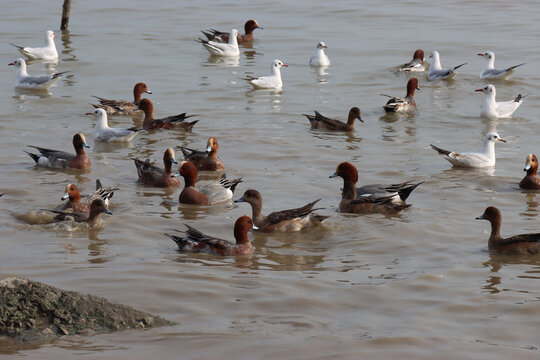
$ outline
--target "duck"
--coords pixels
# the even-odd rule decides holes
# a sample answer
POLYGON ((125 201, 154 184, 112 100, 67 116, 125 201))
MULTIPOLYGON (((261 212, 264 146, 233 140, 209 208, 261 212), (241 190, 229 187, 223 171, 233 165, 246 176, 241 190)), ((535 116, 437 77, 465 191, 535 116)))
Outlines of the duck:
POLYGON ((526 158, 526 162, 524 170, 527 172, 524 178, 519 182, 519 187, 526 190, 540 190, 540 177, 537 176, 538 164, 538 160, 535 154, 529 154, 526 158))
POLYGON ((383 94, 382 95, 390 98, 386 104, 383 107, 386 112, 405 112, 414 111, 416 108, 416 103, 414 98, 415 90, 420 90, 418 83, 418 79, 413 77, 408 80, 406 88, 407 88, 407 93, 405 97, 395 97, 383 94))
POLYGON ((234 231, 235 243, 222 239, 206 235, 187 224, 183 224, 187 227, 186 236, 182 237, 168 234, 164 234, 169 237, 177 244, 180 251, 195 253, 206 253, 215 255, 228 256, 248 255, 252 254, 254 250, 252 245, 249 241, 247 234, 249 230, 257 228, 249 216, 245 215, 237 219, 234 226, 234 231))
POLYGON ((111 211, 106 208, 105 202, 101 199, 96 199, 91 202, 90 211, 75 211, 71 212, 58 210, 45 210, 58 214, 54 219, 56 222, 69 220, 81 223, 87 223, 92 226, 98 225, 99 221, 99 216, 102 212, 111 215, 113 215, 111 211))
POLYGON ((151 164, 149 158, 145 161, 133 158, 138 174, 138 181, 143 184, 149 186, 166 188, 180 186, 180 181, 175 177, 173 177, 172 164, 177 164, 175 157, 174 151, 171 147, 165 150, 163 158, 164 167, 163 169, 151 164))
POLYGON ((494 52, 490 51, 485 51, 487 52, 477 54, 478 56, 482 56, 485 60, 484 66, 480 74, 481 79, 487 78, 488 79, 501 79, 505 80, 509 78, 515 71, 515 69, 527 63, 522 63, 517 65, 511 66, 504 69, 495 69, 494 66, 495 56, 494 52))
POLYGON ((346 123, 336 119, 326 117, 321 114, 317 111, 314 111, 315 115, 303 114, 310 122, 312 129, 321 129, 333 131, 354 131, 354 124, 355 120, 359 120, 363 123, 364 121, 361 116, 361 110, 357 107, 352 107, 349 111, 348 115, 348 119, 346 123))
POLYGON ((496 102, 496 88, 492 84, 488 84, 482 88, 474 90, 477 92, 482 92, 486 95, 485 100, 482 106, 480 116, 486 118, 494 119, 503 118, 510 118, 517 109, 523 102, 523 98, 526 97, 519 94, 513 101, 500 102, 496 102))
POLYGON ((11 45, 16 47, 20 51, 22 55, 26 56, 30 60, 58 60, 58 53, 55 44, 54 39, 56 36, 52 30, 47 30, 45 33, 45 46, 35 48, 19 46, 11 43, 11 45))
POLYGON ((184 179, 185 185, 179 196, 179 202, 183 204, 196 205, 210 205, 231 200, 237 185, 242 182, 242 178, 238 178, 233 180, 227 180, 225 175, 223 175, 219 182, 211 181, 200 184, 196 189, 195 184, 197 181, 197 168, 192 162, 184 161, 180 164, 178 172, 172 175, 176 177, 182 176, 184 179))
POLYGON ((500 142, 507 143, 497 132, 488 132, 484 137, 484 143, 481 152, 475 153, 459 153, 442 149, 434 145, 430 145, 432 149, 438 152, 442 157, 448 161, 454 166, 458 167, 475 168, 494 167, 496 162, 495 151, 495 143, 500 142))
POLYGON ((99 99, 99 104, 90 104, 96 108, 101 108, 105 110, 108 115, 132 115, 143 114, 143 110, 137 109, 143 93, 152 94, 145 82, 140 82, 135 84, 133 91, 134 101, 107 99, 92 95, 95 98, 99 99))
POLYGON ((477 220, 488 220, 491 224, 491 233, 488 242, 488 247, 490 251, 501 254, 537 254, 540 250, 540 233, 533 233, 517 235, 503 239, 500 234, 500 229, 502 221, 502 216, 500 210, 492 206, 488 206, 481 216, 476 217, 477 220))
POLYGON ((50 75, 32 76, 27 73, 27 66, 25 60, 21 58, 19 58, 8 64, 10 66, 14 66, 18 68, 14 84, 16 88, 24 89, 39 90, 48 90, 63 74, 67 73, 67 71, 55 73, 50 75))
POLYGON ((323 222, 329 216, 324 216, 314 213, 315 210, 320 210, 312 208, 320 201, 320 198, 299 208, 292 209, 273 212, 266 216, 262 215, 262 205, 263 201, 262 196, 257 190, 249 189, 244 192, 242 197, 233 202, 238 203, 246 202, 250 204, 252 208, 252 218, 259 231, 266 232, 287 232, 298 231, 310 225, 323 222))
MULTIPOLYGON (((244 28, 245 34, 241 35, 237 34, 237 42, 240 44, 248 43, 253 41, 254 37, 253 33, 255 29, 263 29, 256 20, 252 19, 245 22, 244 28)), ((229 43, 229 33, 213 29, 205 31, 200 31, 205 35, 209 41, 229 43)))
POLYGON ((214 137, 210 137, 207 142, 207 146, 205 151, 200 151, 180 146, 182 152, 186 161, 190 161, 196 165, 198 171, 220 171, 224 170, 224 164, 218 156, 218 150, 219 148, 217 139, 214 137))
POLYGON ((468 63, 463 63, 457 66, 450 68, 442 69, 440 61, 440 56, 438 51, 433 51, 429 57, 433 59, 428 71, 428 79, 431 81, 442 79, 450 79, 454 78, 456 74, 455 70, 467 64, 468 63))
POLYGON ((91 203, 96 199, 102 199, 105 203, 105 205, 108 209, 110 201, 115 191, 119 189, 118 187, 110 187, 104 188, 101 183, 99 179, 96 182, 96 190, 93 194, 84 196, 85 202, 81 201, 81 196, 78 187, 74 184, 70 184, 66 185, 64 194, 61 198, 62 201, 69 200, 58 210, 74 209, 72 210, 80 212, 85 211, 89 211, 91 203))
POLYGON ((357 197, 369 197, 373 198, 386 197, 391 197, 392 201, 399 204, 404 203, 409 196, 415 188, 424 182, 413 183, 411 180, 406 182, 387 185, 375 184, 364 185, 356 188, 356 193, 357 197))
POLYGON ((28 146, 39 150, 39 154, 36 154, 25 151, 36 163, 36 165, 45 167, 60 168, 87 169, 91 167, 91 163, 90 159, 84 150, 84 148, 89 148, 84 135, 81 133, 76 133, 73 138, 73 145, 77 154, 73 154, 62 151, 49 149, 31 145, 28 146))
POLYGON ((197 115, 188 115, 184 113, 159 119, 154 119, 154 108, 153 103, 147 98, 140 100, 138 108, 143 111, 145 115, 142 126, 144 130, 163 129, 172 129, 174 128, 187 130, 191 130, 198 120, 190 122, 184 121, 188 118, 192 117, 197 115))
POLYGON ((424 51, 421 49, 417 49, 414 53, 411 61, 407 63, 403 64, 399 66, 399 71, 417 72, 421 72, 425 71, 426 65, 425 59, 424 56, 424 51))
POLYGON ((198 40, 203 46, 212 56, 229 57, 235 57, 240 55, 237 38, 238 36, 238 32, 236 29, 232 29, 230 33, 228 42, 226 43, 203 39, 199 38, 198 40))
POLYGON ((94 115, 96 119, 96 124, 94 132, 94 140, 104 142, 129 142, 138 134, 139 128, 135 127, 130 128, 126 129, 114 128, 109 127, 108 123, 107 114, 105 110, 101 108, 97 108, 92 112, 86 115, 94 115))
POLYGON ((331 63, 328 57, 323 50, 327 48, 327 47, 325 43, 321 41, 317 44, 316 49, 317 49, 315 53, 310 59, 309 64, 312 66, 330 66, 331 63))
POLYGON ((269 76, 258 77, 254 77, 248 76, 246 79, 252 86, 255 89, 281 89, 282 87, 281 70, 280 72, 281 67, 289 67, 280 60, 275 59, 272 63, 271 68, 271 72, 269 76))
POLYGON ((365 196, 361 197, 357 196, 356 189, 356 184, 358 180, 358 172, 355 166, 348 162, 342 162, 337 166, 335 173, 329 176, 331 178, 338 177, 338 176, 343 178, 344 182, 342 193, 342 199, 339 206, 340 213, 355 213, 364 214, 371 213, 394 214, 410 206, 409 204, 397 203, 393 201, 393 196, 369 197, 365 196))

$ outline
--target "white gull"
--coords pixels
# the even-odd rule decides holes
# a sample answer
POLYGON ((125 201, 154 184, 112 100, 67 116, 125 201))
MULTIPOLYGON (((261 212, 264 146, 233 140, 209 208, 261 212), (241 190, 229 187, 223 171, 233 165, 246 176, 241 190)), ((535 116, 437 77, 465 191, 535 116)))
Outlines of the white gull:
POLYGON ((22 54, 27 57, 31 60, 54 60, 58 59, 58 55, 54 40, 56 36, 53 31, 49 30, 45 34, 45 46, 36 48, 26 47, 19 46, 11 43, 11 45, 17 47, 22 54))
POLYGON ((433 51, 429 57, 433 59, 430 67, 428 73, 428 79, 431 81, 441 79, 447 79, 445 78, 451 79, 456 75, 455 70, 462 66, 468 63, 461 64, 452 68, 448 68, 444 69, 441 67, 440 58, 438 51, 433 51))
POLYGON ((496 102, 496 90, 494 86, 489 84, 482 88, 474 90, 477 92, 482 92, 486 94, 485 100, 482 106, 481 111, 481 116, 486 118, 490 118, 494 119, 499 118, 508 118, 512 116, 512 115, 523 102, 524 97, 520 94, 512 101, 500 102, 496 102))

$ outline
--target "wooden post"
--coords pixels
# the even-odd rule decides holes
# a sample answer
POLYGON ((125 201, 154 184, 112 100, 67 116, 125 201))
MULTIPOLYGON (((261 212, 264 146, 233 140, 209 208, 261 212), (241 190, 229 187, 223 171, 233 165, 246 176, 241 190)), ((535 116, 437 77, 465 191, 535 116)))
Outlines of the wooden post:
POLYGON ((63 7, 61 23, 61 30, 67 30, 69 21, 70 12, 71 4, 71 0, 64 0, 63 7))

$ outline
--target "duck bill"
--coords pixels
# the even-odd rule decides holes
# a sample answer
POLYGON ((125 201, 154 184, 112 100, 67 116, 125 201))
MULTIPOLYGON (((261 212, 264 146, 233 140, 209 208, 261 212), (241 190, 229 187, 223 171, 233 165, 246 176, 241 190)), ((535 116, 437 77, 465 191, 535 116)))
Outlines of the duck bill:
POLYGON ((207 154, 211 152, 212 150, 213 149, 209 146, 210 147, 207 147, 205 151, 206 153, 207 154))
POLYGON ((146 91, 145 92, 145 93, 152 94, 152 91, 148 90, 146 91))
POLYGON ((328 177, 331 178, 338 177, 338 175, 336 172, 331 175, 328 177))
POLYGON ((252 230, 259 230, 259 229, 254 223, 252 226, 252 230))
POLYGON ((357 120, 362 121, 360 122, 364 123, 364 119, 363 121, 362 117, 358 116, 360 117, 357 117, 357 120))
POLYGON ((67 193, 65 193, 61 198, 62 202, 63 201, 69 198, 69 194, 67 193))
POLYGON ((176 174, 171 175, 171 178, 178 177, 180 177, 180 173, 178 172, 174 173, 176 174))
POLYGON ((526 164, 525 169, 524 167, 524 171, 528 171, 531 167, 531 165, 530 164, 526 164))
POLYGON ((172 163, 177 165, 178 164, 177 160, 173 157, 171 160, 171 164, 172 163))
POLYGON ((103 212, 110 215, 113 215, 111 211, 107 209, 104 209, 103 212))
POLYGON ((90 148, 90 146, 85 142, 84 141, 82 145, 84 146, 82 147, 90 148))
POLYGON ((476 220, 485 220, 485 219, 484 215, 483 215, 476 217, 476 220))
POLYGON ((240 199, 234 200, 234 203, 241 203, 246 201, 242 198, 238 198, 240 199))

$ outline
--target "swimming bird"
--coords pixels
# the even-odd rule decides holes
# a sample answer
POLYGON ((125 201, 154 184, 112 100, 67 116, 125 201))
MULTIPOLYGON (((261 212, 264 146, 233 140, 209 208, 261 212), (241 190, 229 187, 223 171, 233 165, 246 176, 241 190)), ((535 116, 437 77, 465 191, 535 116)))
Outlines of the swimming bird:
POLYGON ((140 82, 134 85, 133 91, 134 101, 123 100, 119 100, 107 99, 92 95, 99 100, 99 104, 90 104, 96 108, 103 108, 108 115, 130 115, 139 114, 143 111, 137 108, 141 99, 143 93, 153 94, 148 88, 147 84, 143 82, 140 82))
POLYGON ((89 211, 75 211, 71 212, 58 210, 45 210, 58 214, 54 219, 56 221, 64 221, 69 220, 77 222, 84 222, 90 225, 97 225, 99 221, 99 216, 102 212, 111 215, 113 214, 107 208, 104 201, 101 199, 96 199, 91 203, 89 211))
POLYGON ((132 140, 137 134, 140 129, 133 127, 128 129, 112 128, 108 126, 107 114, 105 110, 101 108, 97 108, 91 113, 87 113, 87 115, 94 115, 96 119, 96 124, 94 132, 94 141, 111 142, 128 142, 132 140))
POLYGON ((418 78, 410 78, 407 83, 407 93, 405 97, 393 97, 389 95, 381 94, 382 95, 390 98, 386 104, 383 107, 386 112, 407 112, 412 111, 416 109, 416 103, 414 98, 415 90, 421 90, 418 86, 418 78))
POLYGON ((477 168, 490 167, 495 166, 496 161, 495 154, 495 142, 502 142, 506 143, 506 140, 502 139, 497 132, 488 132, 485 136, 482 150, 478 153, 462 153, 454 152, 442 149, 433 145, 430 146, 454 166, 458 167, 477 168))
POLYGON ((495 207, 490 206, 485 209, 484 213, 480 216, 476 217, 477 220, 488 220, 491 224, 491 233, 488 242, 488 247, 490 251, 502 254, 537 254, 540 250, 540 233, 533 233, 517 235, 507 238, 502 238, 500 234, 500 229, 502 221, 502 216, 500 211, 495 207))
POLYGON ((444 69, 441 67, 440 58, 438 51, 433 51, 429 57, 433 59, 430 67, 428 71, 428 79, 431 81, 441 79, 451 79, 456 76, 455 70, 465 65, 466 63, 461 64, 452 68, 448 68, 444 69))
POLYGON ((230 33, 229 40, 227 43, 218 42, 199 38, 198 40, 205 48, 211 55, 225 57, 231 57, 238 56, 240 52, 239 51, 238 42, 237 40, 238 32, 236 29, 232 29, 230 33))
POLYGON ((224 170, 224 164, 218 156, 218 150, 219 148, 217 139, 214 137, 210 137, 207 142, 207 146, 205 151, 201 151, 192 149, 185 147, 179 146, 184 156, 185 160, 189 161, 195 164, 198 171, 220 171, 224 170))
POLYGON ((511 66, 504 69, 494 69, 495 54, 491 51, 487 51, 476 55, 484 57, 485 61, 484 66, 480 74, 481 79, 487 78, 488 79, 507 79, 514 73, 516 68, 520 66, 527 64, 523 63, 517 65, 511 66))
POLYGON ((538 164, 538 160, 535 154, 529 154, 526 158, 526 164, 524 170, 527 172, 524 178, 520 181, 519 186, 520 188, 528 190, 540 190, 540 177, 537 176, 538 164))
POLYGON ((248 76, 246 79, 252 85, 254 89, 278 89, 282 88, 282 82, 280 68, 289 66, 277 59, 272 62, 271 68, 271 72, 269 76, 258 77, 258 78, 248 76))
POLYGON ((178 246, 180 251, 196 253, 201 252, 216 255, 228 256, 249 255, 253 253, 254 249, 247 236, 247 232, 252 229, 257 229, 250 217, 246 215, 237 219, 235 223, 234 230, 235 243, 219 238, 206 235, 187 224, 183 224, 189 229, 185 233, 186 236, 182 237, 166 234, 165 235, 170 237, 178 246))
MULTIPOLYGON (((244 28, 245 34, 241 35, 237 35, 237 42, 240 44, 251 42, 254 38, 253 33, 255 29, 263 29, 256 20, 252 19, 245 22, 244 28)), ((205 31, 201 31, 207 38, 208 40, 218 42, 229 43, 229 33, 213 29, 205 31)))
POLYGON ((322 41, 318 43, 316 47, 317 49, 315 53, 310 59, 309 64, 312 66, 329 66, 331 63, 328 57, 323 50, 327 48, 327 47, 324 42, 323 43, 322 41))
POLYGON ((59 210, 65 210, 70 208, 76 211, 89 211, 91 203, 96 199, 101 199, 105 202, 105 206, 108 208, 111 199, 115 191, 119 189, 118 187, 110 187, 104 188, 98 178, 96 181, 96 190, 93 194, 89 195, 83 196, 84 201, 81 200, 81 196, 78 187, 74 184, 68 184, 65 188, 65 192, 61 199, 62 200, 69 200, 61 206, 59 210))
POLYGON ((361 110, 357 107, 352 107, 349 111, 348 115, 348 119, 346 123, 336 119, 326 117, 321 114, 317 111, 314 111, 315 115, 303 114, 310 122, 312 129, 322 129, 334 131, 354 131, 354 123, 357 118, 360 122, 365 122, 361 117, 361 110))
POLYGON ((63 74, 67 73, 67 71, 56 73, 50 75, 32 76, 27 73, 27 68, 25 60, 20 57, 7 65, 18 67, 18 68, 14 85, 17 88, 29 89, 42 90, 46 90, 52 86, 63 74))
POLYGON ((399 71, 420 72, 421 72, 425 71, 426 65, 425 59, 424 56, 424 51, 421 49, 417 49, 414 53, 411 61, 407 63, 403 64, 399 66, 399 71))
POLYGON ((72 143, 77 154, 73 154, 62 151, 49 149, 31 145, 28 145, 38 150, 40 154, 36 154, 25 151, 36 163, 39 166, 58 168, 66 168, 85 169, 90 168, 91 164, 90 160, 83 147, 89 148, 84 136, 81 132, 74 135, 72 143))
POLYGON ((159 119, 154 119, 154 107, 151 101, 145 98, 140 101, 138 109, 143 110, 145 115, 142 126, 144 130, 163 129, 171 129, 175 128, 187 130, 191 130, 193 127, 199 120, 197 120, 190 122, 185 121, 186 119, 197 115, 188 115, 185 113, 183 113, 159 119))
POLYGON ((181 182, 175 177, 173 177, 172 164, 177 164, 175 157, 174 151, 171 147, 165 150, 163 157, 164 168, 163 169, 151 164, 149 158, 145 161, 133 158, 138 174, 138 181, 144 185, 165 188, 179 186, 181 182))
POLYGON ((510 118, 517 109, 523 102, 522 98, 526 97, 519 94, 513 101, 500 102, 496 102, 496 90, 494 86, 489 84, 482 88, 474 90, 477 92, 483 92, 486 96, 483 104, 481 110, 481 117, 496 119, 499 118, 510 118))
POLYGON ((14 46, 19 49, 20 52, 30 60, 54 60, 58 59, 58 55, 54 40, 56 36, 53 31, 49 30, 45 32, 45 46, 36 48, 26 47, 19 46, 11 43, 14 46))

